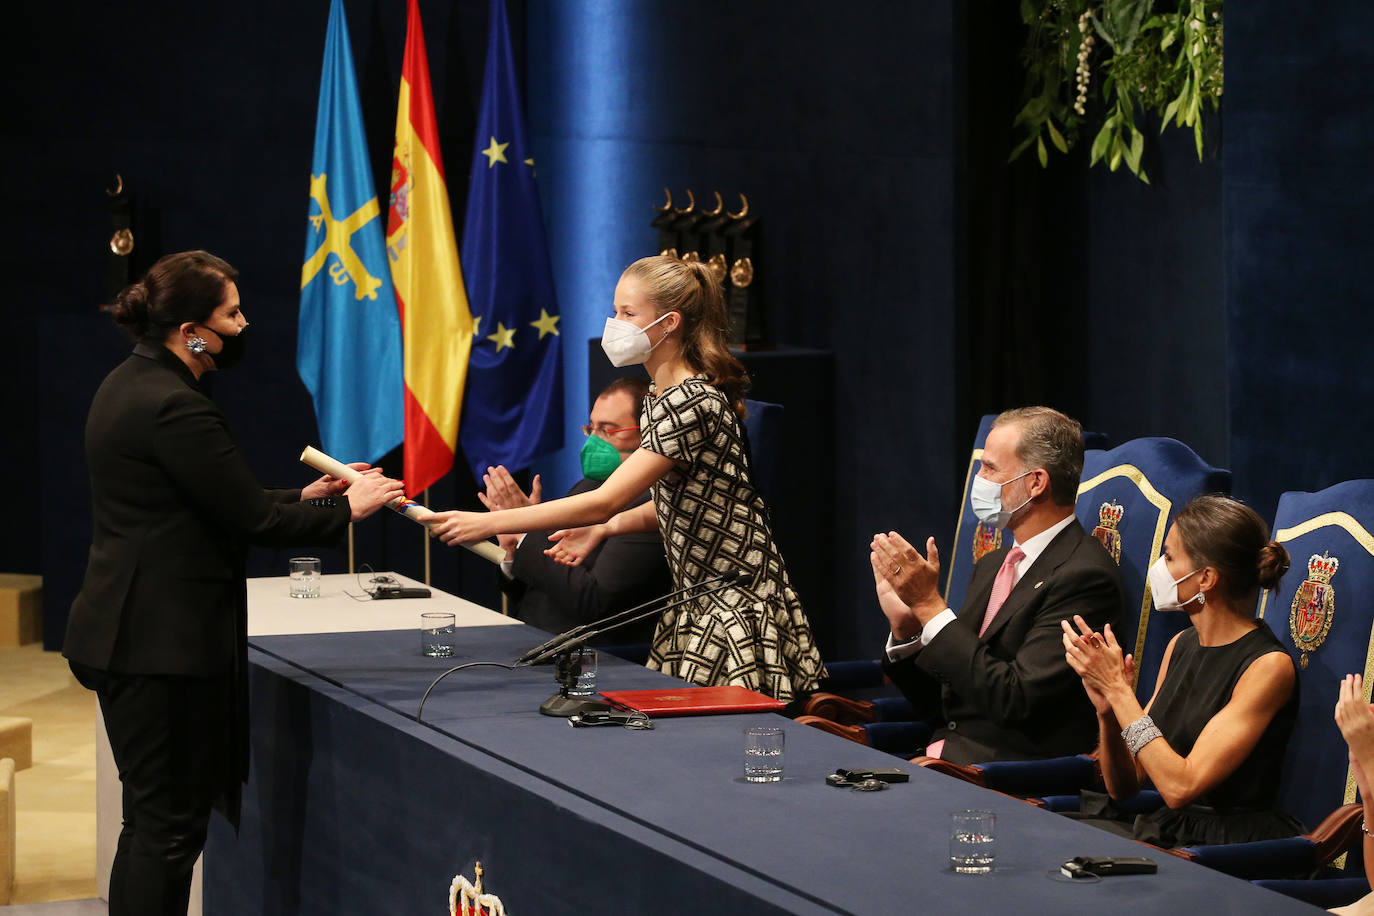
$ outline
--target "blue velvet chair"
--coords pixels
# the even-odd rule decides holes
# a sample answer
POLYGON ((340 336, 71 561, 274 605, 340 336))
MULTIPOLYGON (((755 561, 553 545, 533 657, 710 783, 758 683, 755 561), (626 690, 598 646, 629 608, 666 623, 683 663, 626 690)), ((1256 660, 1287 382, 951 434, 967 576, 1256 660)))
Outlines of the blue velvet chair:
POLYGON ((780 404, 745 399, 747 414, 744 424, 750 444, 751 456, 751 469, 754 484, 767 502, 771 498, 782 456, 784 406, 780 404))
MULTIPOLYGON (((806 705, 799 721, 869 746, 908 758, 915 756, 927 745, 933 728, 914 719, 914 711, 905 698, 890 690, 880 691, 887 683, 879 660, 873 658, 827 662, 828 677, 806 705)), ((945 579, 945 598, 950 607, 958 608, 962 603, 974 564, 983 554, 1000 546, 1002 531, 981 524, 973 514, 968 499, 972 481, 980 469, 983 445, 997 415, 982 416, 968 461, 954 540, 942 562, 945 579)))
MULTIPOLYGON (((1297 658, 1300 696, 1299 714, 1285 759, 1277 806, 1315 829, 1304 837, 1227 847, 1197 847, 1187 850, 1201 863, 1247 878, 1269 877, 1318 868, 1362 879, 1359 825, 1362 815, 1344 741, 1333 719, 1338 683, 1348 672, 1366 675, 1365 700, 1370 700, 1370 675, 1374 661, 1374 538, 1374 479, 1343 482, 1316 493, 1288 492, 1280 497, 1272 537, 1287 547, 1293 565, 1276 590, 1262 592, 1258 614, 1297 658)), ((1330 894, 1331 887, 1313 889, 1313 893, 1330 894)))
POLYGON ((979 522, 970 505, 969 496, 973 480, 980 471, 983 447, 996 415, 986 415, 981 418, 967 466, 953 541, 942 571, 946 578, 944 594, 947 606, 958 610, 962 605, 974 565, 985 554, 999 548, 1005 532, 979 522))
POLYGON ((1168 438, 1139 438, 1108 451, 1092 450, 1087 451, 1075 510, 1081 524, 1111 552, 1120 566, 1128 601, 1126 628, 1116 636, 1136 657, 1137 695, 1143 704, 1151 697, 1163 652, 1170 640, 1187 625, 1187 615, 1152 615, 1153 607, 1146 581, 1147 570, 1158 559, 1168 527, 1177 511, 1195 496, 1206 493, 1230 493, 1232 473, 1208 464, 1184 443, 1168 438))

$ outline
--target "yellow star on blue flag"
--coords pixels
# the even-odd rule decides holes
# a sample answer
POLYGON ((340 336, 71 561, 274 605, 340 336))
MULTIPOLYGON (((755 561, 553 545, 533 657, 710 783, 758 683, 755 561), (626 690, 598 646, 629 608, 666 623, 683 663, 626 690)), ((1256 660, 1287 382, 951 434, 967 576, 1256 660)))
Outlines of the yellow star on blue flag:
POLYGON ((479 472, 490 465, 503 465, 513 470, 528 468, 535 457, 563 447, 563 392, 558 305, 539 199, 511 47, 504 0, 491 0, 490 30, 484 79, 473 153, 461 259, 473 314, 491 331, 470 358, 460 439, 469 464, 479 472), (495 169, 497 163, 527 163, 531 168, 495 169), (516 333, 527 327, 539 333, 516 333))
POLYGON ((546 335, 551 334, 557 336, 561 336, 557 326, 560 315, 549 315, 547 310, 541 308, 540 313, 540 319, 530 322, 531 326, 539 330, 539 339, 543 339, 546 335))

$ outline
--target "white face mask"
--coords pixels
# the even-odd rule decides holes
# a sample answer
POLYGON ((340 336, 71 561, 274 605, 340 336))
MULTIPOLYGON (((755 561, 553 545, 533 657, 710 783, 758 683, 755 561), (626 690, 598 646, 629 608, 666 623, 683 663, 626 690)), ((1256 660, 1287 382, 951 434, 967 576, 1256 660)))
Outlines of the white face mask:
POLYGON ((1013 514, 1031 501, 1030 497, 1014 509, 1007 510, 1002 507, 1001 493, 1004 486, 1031 474, 1033 469, 1000 484, 981 476, 976 476, 970 489, 970 505, 976 517, 984 523, 999 528, 1006 527, 1013 514))
POLYGON ((1155 608, 1160 611, 1175 611, 1182 610, 1186 603, 1191 603, 1204 594, 1200 592, 1183 605, 1178 601, 1178 584, 1201 570, 1197 569, 1175 580, 1168 571, 1165 558, 1161 555, 1148 571, 1147 580, 1150 587, 1155 608))
MULTIPOLYGON (((611 317, 606 318, 602 340, 602 348, 613 366, 618 368, 645 362, 657 344, 651 344, 646 330, 669 316, 670 311, 642 329, 628 321, 611 317)), ((666 333, 660 342, 666 339, 666 333)))

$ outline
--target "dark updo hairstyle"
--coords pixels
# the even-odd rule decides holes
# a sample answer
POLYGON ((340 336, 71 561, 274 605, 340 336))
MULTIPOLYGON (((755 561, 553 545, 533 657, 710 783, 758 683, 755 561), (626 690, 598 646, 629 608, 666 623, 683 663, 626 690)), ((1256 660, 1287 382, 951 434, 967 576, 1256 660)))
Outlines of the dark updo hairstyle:
POLYGON ((643 283, 646 297, 654 304, 660 316, 670 311, 677 311, 682 317, 681 353, 685 362, 723 392, 740 418, 745 416, 744 396, 750 385, 747 373, 742 364, 728 350, 728 322, 721 283, 706 264, 698 261, 686 262, 664 255, 641 258, 625 269, 623 276, 634 277, 643 283))
POLYGON ((1238 608, 1253 607, 1261 588, 1273 589, 1290 567, 1289 554, 1281 544, 1270 540, 1266 523, 1253 509, 1230 497, 1218 494, 1195 497, 1174 519, 1184 548, 1199 567, 1212 566, 1222 579, 1220 587, 1238 608))
POLYGON ((226 284, 236 279, 238 272, 225 261, 202 250, 194 250, 167 255, 158 260, 140 281, 128 286, 119 293, 110 309, 113 319, 118 326, 136 340, 161 343, 171 331, 186 322, 204 322, 224 300, 226 284))

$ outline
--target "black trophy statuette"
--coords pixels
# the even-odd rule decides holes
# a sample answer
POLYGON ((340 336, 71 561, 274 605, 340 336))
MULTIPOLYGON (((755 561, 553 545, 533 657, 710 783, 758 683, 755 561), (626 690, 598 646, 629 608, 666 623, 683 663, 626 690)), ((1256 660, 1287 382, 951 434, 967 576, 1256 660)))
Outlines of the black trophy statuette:
POLYGON ((738 212, 728 212, 729 223, 723 230, 727 243, 728 275, 725 289, 730 330, 730 345, 748 349, 768 349, 764 336, 764 313, 759 292, 758 276, 753 258, 758 234, 756 217, 750 215, 747 197, 740 193, 741 206, 738 212))
POLYGON ((656 214, 650 225, 658 232, 658 253, 690 262, 704 262, 724 288, 729 326, 729 343, 731 347, 749 350, 769 349, 772 345, 764 339, 765 318, 754 261, 755 245, 758 233, 756 216, 751 215, 747 196, 741 193, 739 211, 727 211, 720 191, 714 191, 715 207, 698 210, 693 190, 687 189, 687 206, 675 208, 671 191, 665 186, 665 204, 653 207, 656 214))

